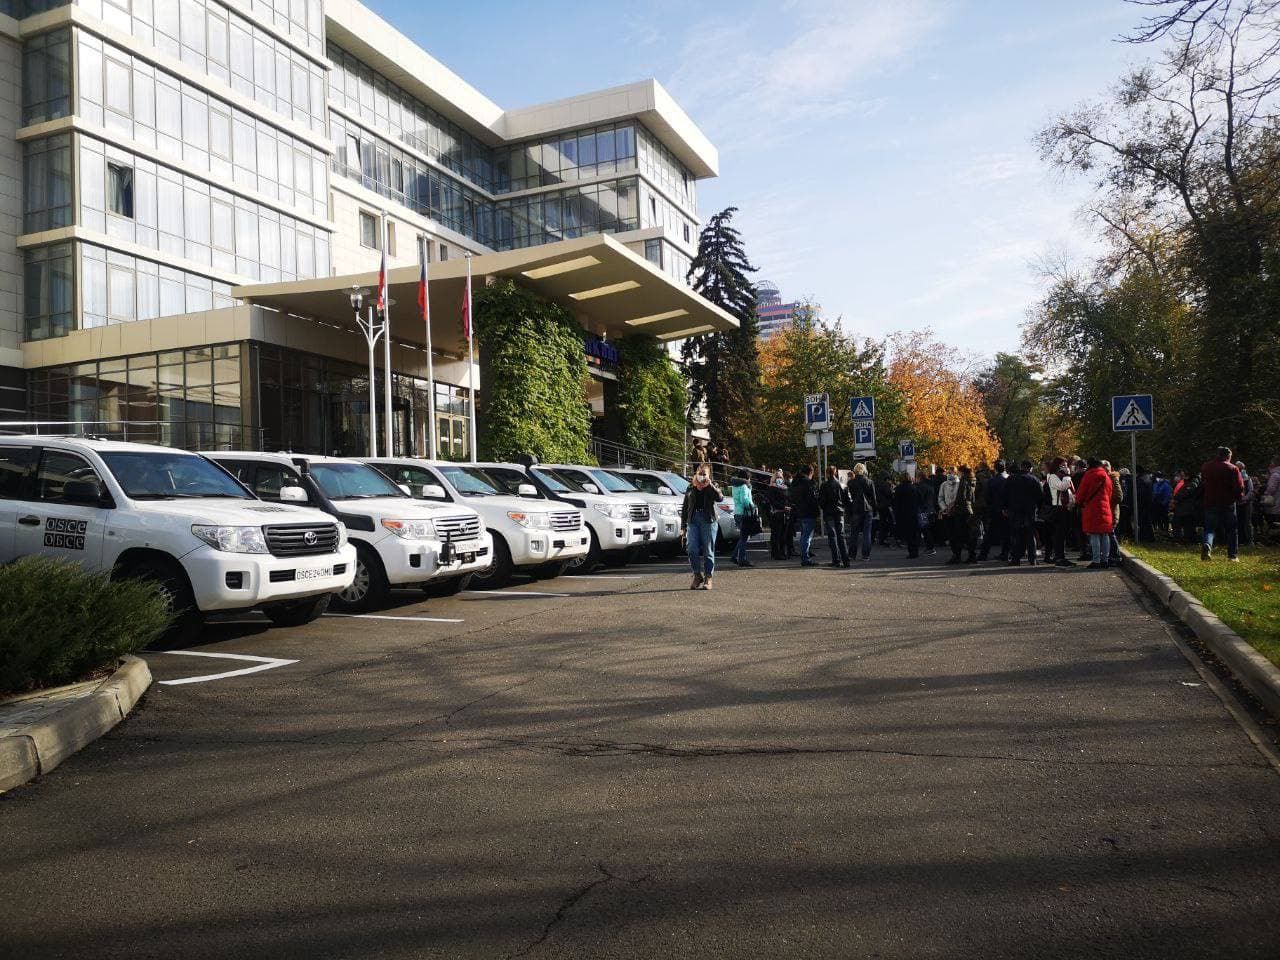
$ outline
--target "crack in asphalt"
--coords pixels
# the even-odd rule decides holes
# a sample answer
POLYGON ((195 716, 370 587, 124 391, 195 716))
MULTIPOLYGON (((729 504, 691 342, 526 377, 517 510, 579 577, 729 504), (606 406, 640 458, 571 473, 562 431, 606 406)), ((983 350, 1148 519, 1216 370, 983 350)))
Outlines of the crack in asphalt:
POLYGON ((650 874, 633 879, 620 876, 609 870, 603 862, 598 862, 595 867, 601 875, 571 892, 558 906, 553 916, 547 921, 538 937, 519 950, 506 956, 508 960, 526 956, 547 941, 555 929, 561 924, 572 909, 598 888, 613 882, 620 882, 635 886, 651 879, 650 874))

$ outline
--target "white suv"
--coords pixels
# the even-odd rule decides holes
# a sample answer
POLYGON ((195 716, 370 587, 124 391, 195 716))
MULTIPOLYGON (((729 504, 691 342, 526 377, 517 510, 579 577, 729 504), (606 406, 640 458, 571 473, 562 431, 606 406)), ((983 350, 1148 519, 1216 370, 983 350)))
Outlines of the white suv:
POLYGON ((484 463, 474 464, 406 458, 366 459, 394 482, 408 487, 413 495, 429 501, 466 504, 480 514, 493 540, 494 560, 489 572, 476 579, 486 587, 506 586, 514 572, 526 573, 539 580, 557 577, 574 561, 580 561, 588 552, 590 539, 582 510, 549 497, 521 465, 509 463, 484 463))
POLYGON ((308 503, 343 521, 356 551, 356 574, 350 586, 336 595, 335 602, 346 610, 363 611, 385 605, 392 587, 420 586, 430 595, 448 595, 466 588, 471 574, 486 569, 492 561, 492 542, 476 512, 463 505, 437 506, 417 501, 375 469, 356 459, 277 453, 212 452, 205 454, 238 476, 257 496, 269 501, 308 503))
POLYGON ((351 585, 357 557, 342 523, 322 512, 302 506, 263 503, 225 471, 196 454, 163 447, 93 439, 30 436, 0 438, 0 563, 33 554, 79 561, 86 570, 109 570, 115 576, 147 579, 159 582, 175 616, 170 638, 193 636, 207 612, 260 608, 274 623, 284 626, 306 623, 324 613, 332 594, 351 585))
POLYGON ((608 468, 609 473, 623 479, 638 491, 649 503, 655 518, 660 524, 654 553, 667 557, 678 556, 682 551, 680 540, 681 516, 683 504, 683 496, 689 485, 687 480, 673 472, 617 467, 608 468), (669 525, 673 526, 674 531, 665 528, 669 525))
POLYGON ((604 563, 623 565, 633 559, 655 539, 657 527, 652 519, 649 504, 637 494, 609 493, 590 472, 592 468, 576 465, 554 464, 538 464, 530 468, 530 473, 548 487, 553 494, 583 509, 591 534, 590 550, 583 562, 589 569, 604 563))

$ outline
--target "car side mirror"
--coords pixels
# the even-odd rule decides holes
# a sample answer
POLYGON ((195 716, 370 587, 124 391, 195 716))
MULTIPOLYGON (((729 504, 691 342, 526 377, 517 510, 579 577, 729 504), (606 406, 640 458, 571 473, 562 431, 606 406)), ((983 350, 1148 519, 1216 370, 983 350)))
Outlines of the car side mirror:
POLYGON ((69 480, 64 485, 61 498, 64 503, 84 506, 99 507, 104 505, 104 496, 100 484, 95 480, 69 480))
POLYGON ((668 496, 674 496, 675 494, 673 490, 669 487, 665 485, 660 485, 658 489, 659 495, 668 496))
POLYGON ((517 495, 521 497, 539 497, 537 487, 528 483, 522 483, 517 486, 517 495))
POLYGON ((600 492, 599 488, 593 483, 583 483, 583 491, 592 494, 599 494, 600 492))
POLYGON ((412 497, 412 491, 409 485, 402 483, 396 485, 406 496, 412 497))
POLYGON ((442 485, 436 484, 423 484, 419 487, 421 499, 443 500, 447 499, 446 493, 442 485))
POLYGON ((287 485, 281 487, 279 494, 279 498, 281 502, 306 504, 309 499, 307 493, 303 487, 295 485, 287 485))

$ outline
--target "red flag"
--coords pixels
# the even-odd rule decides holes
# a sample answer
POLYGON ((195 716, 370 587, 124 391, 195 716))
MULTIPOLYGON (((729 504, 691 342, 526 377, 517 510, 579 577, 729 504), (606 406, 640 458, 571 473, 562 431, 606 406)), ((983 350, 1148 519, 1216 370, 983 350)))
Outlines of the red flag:
POLYGON ((425 323, 429 323, 429 305, 427 285, 427 269, 425 251, 420 254, 420 277, 418 289, 418 302, 420 309, 420 313, 425 323))
POLYGON ((387 308, 388 295, 387 274, 386 237, 384 232, 379 276, 378 283, 378 293, 376 305, 379 312, 385 315, 387 308))

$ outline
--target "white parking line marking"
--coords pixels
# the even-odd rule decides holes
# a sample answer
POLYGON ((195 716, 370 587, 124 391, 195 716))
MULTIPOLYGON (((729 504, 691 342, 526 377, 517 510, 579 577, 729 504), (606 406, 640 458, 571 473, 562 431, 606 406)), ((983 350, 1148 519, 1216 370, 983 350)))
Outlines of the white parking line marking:
POLYGON ((355 618, 400 621, 434 622, 443 623, 463 623, 464 620, 456 618, 448 618, 428 617, 361 614, 325 613, 324 617, 355 618))
POLYGON ((214 658, 256 662, 256 666, 210 675, 202 675, 171 680, 157 681, 163 685, 179 685, 204 682, 255 673, 299 662, 295 659, 286 659, 234 654, 196 651, 158 651, 167 654, 214 658))
POLYGON ((468 590, 464 593, 478 595, 517 596, 522 596, 552 598, 566 598, 574 595, 567 593, 558 593, 516 590, 468 590))

